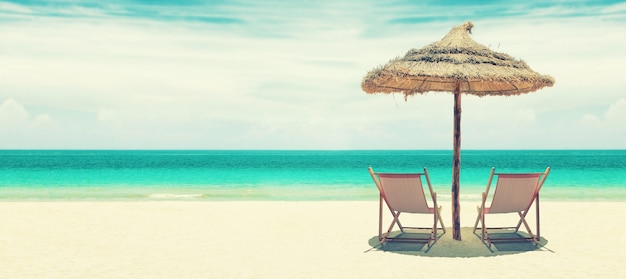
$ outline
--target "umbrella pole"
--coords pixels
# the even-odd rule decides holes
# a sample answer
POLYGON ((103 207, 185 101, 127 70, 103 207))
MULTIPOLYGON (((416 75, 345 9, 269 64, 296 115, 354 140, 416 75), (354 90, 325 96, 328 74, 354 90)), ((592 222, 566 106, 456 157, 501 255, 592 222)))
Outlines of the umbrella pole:
POLYGON ((460 214, 459 193, 460 187, 459 183, 460 177, 460 160, 461 138, 460 124, 461 118, 461 105, 460 82, 457 80, 455 84, 454 97, 455 101, 454 104, 454 119, 453 152, 452 195, 452 212, 453 218, 452 222, 453 226, 453 239, 461 241, 460 214))

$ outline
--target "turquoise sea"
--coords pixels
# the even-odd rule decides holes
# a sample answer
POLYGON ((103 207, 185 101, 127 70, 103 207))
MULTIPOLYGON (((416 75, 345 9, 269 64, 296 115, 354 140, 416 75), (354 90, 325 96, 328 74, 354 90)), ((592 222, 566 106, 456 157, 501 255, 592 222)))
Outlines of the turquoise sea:
MULTIPOLYGON (((34 201, 182 200, 196 201, 223 200, 376 200, 378 193, 367 171, 369 165, 379 172, 413 172, 428 167, 432 183, 441 200, 450 200, 452 150, 304 151, 275 151, 158 150, 0 150, 0 201, 34 201)), ((626 150, 463 150, 461 161, 461 201, 477 201, 485 187, 491 167, 501 172, 542 172, 549 165, 552 170, 541 192, 542 198, 552 200, 626 201, 626 150)))

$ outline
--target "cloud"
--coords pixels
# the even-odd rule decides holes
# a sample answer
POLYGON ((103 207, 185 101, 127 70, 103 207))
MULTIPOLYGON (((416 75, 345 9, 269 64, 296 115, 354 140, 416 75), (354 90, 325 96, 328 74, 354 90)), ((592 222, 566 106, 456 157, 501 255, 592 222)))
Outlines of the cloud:
POLYGON ((602 12, 603 14, 614 15, 622 15, 626 13, 626 3, 622 1, 619 1, 621 2, 611 5, 607 6, 602 8, 602 12))
POLYGON ((102 123, 112 123, 117 121, 118 120, 117 116, 118 114, 116 110, 114 109, 109 109, 103 108, 101 109, 100 109, 97 116, 97 120, 102 123))
MULTIPOLYGON (((621 95, 626 81, 619 77, 626 57, 617 46, 625 44, 618 6, 601 14, 595 6, 588 14, 611 15, 602 20, 581 16, 569 16, 555 21, 552 17, 533 13, 491 16, 478 13, 482 6, 460 4, 425 6, 409 4, 383 5, 376 3, 317 1, 296 4, 288 2, 211 2, 210 9, 199 9, 206 2, 185 2, 184 6, 118 1, 89 5, 81 1, 69 1, 58 5, 0 5, 2 15, 9 15, 0 27, 0 58, 7 67, 0 68, 0 96, 14 120, 19 118, 20 104, 9 104, 6 100, 20 100, 23 121, 30 127, 31 140, 24 141, 15 133, 13 144, 45 146, 56 148, 281 148, 320 149, 451 148, 452 94, 429 94, 409 98, 407 102, 399 95, 366 95, 360 88, 360 82, 367 71, 412 48, 420 47, 442 38, 451 27, 467 20, 444 14, 469 8, 476 17, 473 39, 495 50, 522 57, 534 70, 555 76, 557 85, 537 93, 507 98, 464 98, 463 131, 465 148, 488 148, 495 146, 503 148, 542 147, 547 142, 558 142, 562 135, 551 132, 561 125, 576 130, 581 116, 587 114, 605 124, 621 117, 622 105, 616 104, 615 112, 602 112, 621 95), (433 21, 396 23, 392 20, 415 14, 416 10, 434 15, 433 21), (239 20, 233 23, 214 23, 188 19, 201 16, 213 17, 218 15, 239 20), (46 123, 61 139, 53 142, 42 134, 51 130, 35 128, 35 123, 46 123), (514 129, 520 126, 527 127, 535 133, 522 139, 514 129), (506 133, 493 131, 493 123, 506 128, 506 133), (532 140, 540 135, 550 135, 550 140, 532 140)), ((610 139, 593 139, 599 147, 610 139)), ((542 6, 532 2, 530 7, 549 8, 554 4, 542 6)), ((603 123, 596 129, 608 129, 603 123)))
POLYGON ((601 116, 598 116, 594 114, 587 113, 582 117, 580 121, 588 125, 592 125, 597 127, 606 126, 612 130, 626 130, 624 123, 626 123, 626 99, 622 98, 617 101, 609 106, 601 116))
POLYGON ((579 127, 572 127, 572 130, 567 134, 574 134, 571 139, 591 143, 602 143, 602 148, 623 148, 623 145, 626 140, 626 126, 623 124, 626 123, 626 99, 622 98, 612 104, 600 115, 590 113, 586 113, 578 120, 579 127))
POLYGON ((0 2, 0 13, 22 14, 27 14, 32 12, 33 11, 29 8, 25 6, 8 2, 0 2))
POLYGON ((24 108, 21 104, 12 99, 4 100, 0 106, 0 123, 2 127, 10 129, 14 129, 23 127, 29 120, 29 114, 24 108))
POLYGON ((611 105, 608 109, 605 114, 605 118, 607 122, 613 123, 616 124, 621 124, 622 129, 626 129, 623 124, 625 124, 626 122, 626 99, 622 98, 615 103, 611 105))
POLYGON ((590 113, 587 113, 583 115, 580 121, 581 124, 587 126, 598 127, 602 125, 602 121, 599 117, 595 115, 590 113))
POLYGON ((55 125, 53 119, 47 114, 38 114, 32 117, 30 113, 26 110, 24 106, 13 99, 5 99, 0 105, 0 147, 5 148, 22 148, 30 146, 37 146, 32 144, 42 139, 49 139, 55 136, 48 134, 55 125))

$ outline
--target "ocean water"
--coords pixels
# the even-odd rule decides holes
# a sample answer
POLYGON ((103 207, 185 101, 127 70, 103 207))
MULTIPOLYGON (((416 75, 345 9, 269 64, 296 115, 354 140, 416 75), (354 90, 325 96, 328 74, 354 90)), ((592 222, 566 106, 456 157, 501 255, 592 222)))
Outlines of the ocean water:
MULTIPOLYGON (((176 200, 202 201, 207 200, 374 200, 378 199, 378 192, 367 171, 369 166, 380 172, 420 172, 427 167, 435 190, 442 201, 450 200, 452 150, 304 151, 262 151, 158 150, 0 150, 0 201, 41 201, 176 200)), ((541 191, 542 199, 557 200, 626 201, 626 150, 499 150, 495 151, 477 150, 463 150, 461 160, 461 201, 477 201, 485 188, 491 167, 496 167, 496 172, 543 172, 548 165, 552 169, 541 191)))

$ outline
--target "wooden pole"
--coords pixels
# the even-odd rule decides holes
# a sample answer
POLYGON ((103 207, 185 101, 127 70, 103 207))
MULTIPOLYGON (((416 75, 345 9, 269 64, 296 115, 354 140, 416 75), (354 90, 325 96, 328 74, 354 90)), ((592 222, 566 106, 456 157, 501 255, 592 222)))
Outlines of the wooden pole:
POLYGON ((454 96, 455 101, 454 104, 454 122, 453 145, 453 164, 452 181, 452 213, 453 221, 452 219, 453 231, 453 239, 460 241, 461 239, 460 214, 459 192, 460 188, 459 182, 460 178, 460 162, 461 132, 460 127, 461 123, 461 104, 460 81, 456 81, 455 85, 454 96))

